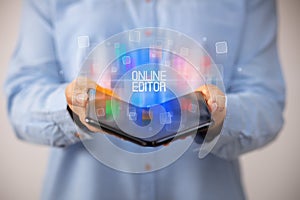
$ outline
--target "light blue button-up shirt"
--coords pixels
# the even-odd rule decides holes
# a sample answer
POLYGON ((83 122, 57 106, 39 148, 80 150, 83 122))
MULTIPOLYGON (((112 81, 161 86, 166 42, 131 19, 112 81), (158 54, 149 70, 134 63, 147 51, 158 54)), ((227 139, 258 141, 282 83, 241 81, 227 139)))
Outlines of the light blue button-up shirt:
MULTIPOLYGON (((238 156, 263 146, 274 139, 283 125, 282 115, 285 99, 285 87, 278 59, 276 43, 276 9, 274 0, 154 0, 150 1, 136 0, 45 0, 25 0, 23 12, 20 37, 10 65, 8 77, 5 86, 9 116, 17 137, 25 141, 52 146, 50 161, 41 198, 54 200, 65 199, 117 199, 130 200, 135 199, 192 200, 196 199, 215 200, 239 200, 245 198, 240 177, 238 156), (170 166, 158 171, 144 174, 134 174, 119 172, 105 166, 92 157, 74 135, 76 129, 66 110, 66 103, 64 92, 66 85, 75 78, 78 71, 76 60, 77 46, 77 36, 88 35, 92 44, 97 44, 112 35, 125 30, 146 26, 170 28, 186 34, 201 43, 203 38, 207 38, 205 47, 215 60, 223 65, 224 82, 227 94, 227 114, 221 136, 212 152, 202 160, 198 158, 197 152, 189 150, 178 160, 170 166), (224 57, 217 57, 215 51, 215 42, 228 41, 228 54, 224 57)), ((192 147, 198 147, 195 142, 192 147)))

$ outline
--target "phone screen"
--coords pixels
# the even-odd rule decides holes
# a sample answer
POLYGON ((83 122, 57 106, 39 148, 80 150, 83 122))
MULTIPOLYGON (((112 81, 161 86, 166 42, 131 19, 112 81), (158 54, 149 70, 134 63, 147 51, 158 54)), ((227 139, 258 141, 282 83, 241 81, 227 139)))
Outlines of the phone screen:
POLYGON ((205 131, 212 123, 210 112, 200 92, 195 92, 157 104, 149 106, 138 106, 124 101, 118 98, 104 94, 96 94, 95 89, 89 89, 89 100, 87 105, 86 122, 94 127, 99 128, 99 132, 105 132, 119 137, 143 146, 157 146, 169 143, 173 140, 193 134, 197 133, 200 130, 205 131))

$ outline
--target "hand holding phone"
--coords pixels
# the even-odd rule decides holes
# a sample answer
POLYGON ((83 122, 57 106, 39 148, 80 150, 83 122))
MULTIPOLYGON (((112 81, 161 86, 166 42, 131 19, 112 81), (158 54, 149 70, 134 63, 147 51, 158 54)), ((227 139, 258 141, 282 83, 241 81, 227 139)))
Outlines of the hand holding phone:
MULTIPOLYGON (((170 142, 174 139, 195 133, 196 130, 201 131, 205 133, 208 127, 220 127, 224 119, 226 111, 225 106, 225 98, 223 94, 219 89, 212 85, 206 85, 201 87, 193 94, 189 94, 185 96, 165 102, 161 106, 173 105, 173 110, 169 110, 170 112, 161 113, 154 116, 153 113, 149 112, 149 108, 136 106, 122 100, 112 91, 106 88, 101 87, 91 80, 84 79, 84 80, 77 79, 69 84, 66 89, 66 97, 69 106, 78 117, 81 123, 93 132, 104 132, 109 133, 144 146, 156 146, 170 142), (174 119, 171 124, 166 123, 161 129, 155 136, 150 133, 151 137, 140 137, 127 131, 122 131, 114 121, 113 114, 114 110, 122 108, 123 106, 127 112, 122 112, 115 116, 122 117, 131 123, 136 120, 136 126, 143 126, 152 120, 153 116, 156 118, 166 118, 167 123, 170 118, 174 119), (191 113, 184 113, 187 108, 186 104, 192 99, 195 99, 195 95, 196 95, 202 119, 191 113), (184 114, 186 118, 196 119, 198 120, 188 120, 187 128, 180 127, 178 116, 184 114), (178 104, 181 100, 183 107, 178 104), (182 108, 184 112, 181 113, 182 108), (89 88, 95 88, 90 90, 89 88)), ((189 106, 191 111, 193 106, 189 106)), ((158 106, 153 107, 157 110, 158 106)))
POLYGON ((75 122, 80 127, 86 127, 89 131, 94 132, 99 132, 99 129, 95 128, 95 127, 88 124, 85 119, 86 117, 86 107, 89 98, 88 93, 89 88, 96 88, 97 92, 97 96, 102 96, 102 94, 106 94, 110 96, 114 96, 114 93, 110 90, 102 87, 98 85, 93 81, 85 77, 79 77, 68 84, 65 90, 65 94, 70 114, 75 122))
POLYGON ((182 138, 200 131, 205 132, 212 123, 211 115, 208 107, 200 92, 196 92, 172 99, 162 103, 149 106, 138 106, 122 100, 118 97, 109 93, 102 92, 96 89, 89 89, 89 99, 86 111, 86 123, 96 128, 99 132, 103 132, 117 136, 121 138, 143 146, 157 146, 169 143, 170 142, 175 139, 182 138), (98 92, 102 93, 97 95, 98 92))

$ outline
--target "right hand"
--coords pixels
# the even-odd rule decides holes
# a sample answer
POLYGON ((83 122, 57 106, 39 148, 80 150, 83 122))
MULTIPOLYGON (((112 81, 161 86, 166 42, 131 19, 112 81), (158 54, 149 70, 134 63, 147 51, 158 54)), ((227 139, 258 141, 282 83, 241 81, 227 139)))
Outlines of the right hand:
POLYGON ((199 91, 203 96, 207 104, 210 111, 211 111, 212 117, 214 121, 214 125, 209 128, 209 131, 207 137, 208 141, 212 140, 213 139, 218 135, 219 135, 222 129, 223 123, 225 119, 226 115, 226 97, 224 93, 216 86, 210 84, 199 87, 196 91, 199 91))

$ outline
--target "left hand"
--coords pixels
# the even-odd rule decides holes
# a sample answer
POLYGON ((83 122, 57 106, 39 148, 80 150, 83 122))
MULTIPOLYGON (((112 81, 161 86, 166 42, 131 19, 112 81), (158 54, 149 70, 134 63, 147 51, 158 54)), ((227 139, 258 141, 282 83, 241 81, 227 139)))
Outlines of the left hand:
POLYGON ((86 123, 85 119, 86 117, 86 105, 88 100, 88 96, 87 92, 89 88, 96 88, 96 84, 95 82, 84 77, 80 77, 70 82, 72 83, 68 84, 65 90, 65 94, 68 105, 73 112, 78 116, 82 124, 86 126, 91 132, 101 132, 97 129, 90 125, 86 123))

